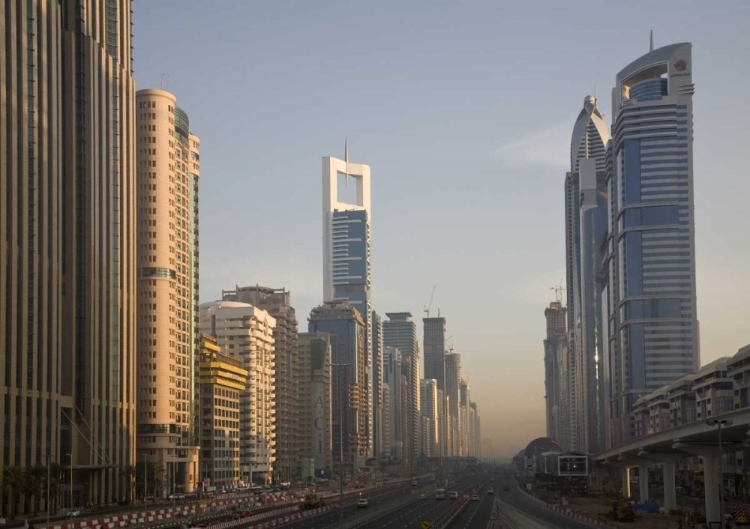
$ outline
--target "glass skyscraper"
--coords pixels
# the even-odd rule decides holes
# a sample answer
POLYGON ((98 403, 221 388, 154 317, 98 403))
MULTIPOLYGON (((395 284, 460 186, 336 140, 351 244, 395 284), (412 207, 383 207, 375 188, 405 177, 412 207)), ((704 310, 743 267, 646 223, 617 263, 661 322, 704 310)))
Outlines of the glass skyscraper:
POLYGON ((637 398, 698 369, 700 363, 699 334, 696 305, 693 175, 692 70, 691 43, 679 43, 653 50, 634 61, 618 73, 613 91, 613 137, 608 151, 607 182, 609 232, 604 245, 604 271, 608 278, 602 296, 608 308, 609 324, 603 329, 608 349, 606 388, 609 409, 608 446, 620 444, 632 435, 630 413, 637 398))

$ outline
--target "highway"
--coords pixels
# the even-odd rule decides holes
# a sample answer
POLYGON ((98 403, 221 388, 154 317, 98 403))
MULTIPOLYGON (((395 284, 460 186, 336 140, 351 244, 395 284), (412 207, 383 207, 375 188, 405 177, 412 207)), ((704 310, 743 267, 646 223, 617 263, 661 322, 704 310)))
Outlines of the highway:
MULTIPOLYGON (((428 494, 404 505, 392 512, 385 513, 380 517, 363 526, 363 529, 380 529, 384 528, 403 529, 420 529, 422 522, 426 520, 432 522, 455 505, 456 500, 436 500, 433 494, 428 494)), ((485 474, 458 478, 456 483, 445 489, 449 491, 456 490, 461 495, 467 494, 483 485, 488 481, 489 477, 485 474)), ((316 525, 314 529, 332 526, 316 525)))
POLYGON ((448 529, 470 529, 479 528, 484 529, 489 522, 497 495, 487 494, 487 486, 479 492, 480 501, 470 501, 460 514, 448 525, 448 529))

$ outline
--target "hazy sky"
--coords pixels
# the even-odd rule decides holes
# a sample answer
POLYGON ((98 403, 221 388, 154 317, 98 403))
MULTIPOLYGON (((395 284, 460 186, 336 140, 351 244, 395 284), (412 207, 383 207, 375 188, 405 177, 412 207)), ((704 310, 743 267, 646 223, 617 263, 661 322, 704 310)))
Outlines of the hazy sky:
POLYGON ((410 310, 420 321, 433 286, 437 285, 433 310, 440 308, 480 409, 483 430, 507 455, 524 447, 532 437, 544 434, 543 367, 544 309, 564 275, 563 185, 572 127, 586 95, 596 91, 608 124, 611 112, 610 94, 617 71, 648 50, 649 30, 654 29, 656 46, 692 41, 695 94, 695 180, 699 318, 703 362, 733 353, 750 340, 748 221, 750 217, 748 66, 750 1, 569 2, 323 1, 137 0, 135 4, 135 70, 138 89, 163 87, 175 93, 201 143, 200 270, 202 302, 218 298, 222 288, 258 283, 290 289, 302 331, 309 311, 322 298, 321 157, 343 156, 345 136, 349 138, 351 160, 371 165, 373 205, 373 300, 377 312, 410 310))

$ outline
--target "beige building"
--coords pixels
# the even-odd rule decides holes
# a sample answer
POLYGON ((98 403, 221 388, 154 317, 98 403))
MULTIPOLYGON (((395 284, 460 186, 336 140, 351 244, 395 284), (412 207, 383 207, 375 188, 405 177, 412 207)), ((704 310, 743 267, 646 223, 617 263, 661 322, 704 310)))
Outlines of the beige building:
POLYGON ((242 366, 248 373, 247 383, 240 395, 240 464, 243 483, 269 484, 272 478, 276 439, 275 422, 275 376, 273 331, 277 321, 265 311, 247 303, 227 301, 203 303, 200 308, 200 324, 202 332, 216 336, 218 344, 223 352, 242 361, 242 366))
POLYGON ((325 333, 299 333, 297 344, 297 355, 301 373, 299 381, 299 392, 303 397, 300 425, 302 433, 302 442, 296 460, 313 460, 316 477, 330 476, 332 471, 332 448, 331 368, 332 343, 330 334, 325 333))
POLYGON ((211 487, 222 489, 239 485, 241 478, 240 455, 240 394, 245 388, 248 372, 243 367, 240 359, 222 353, 215 336, 200 334, 200 368, 199 387, 201 460, 201 491, 211 487))
MULTIPOLYGON (((28 468, 46 464, 46 458, 66 469, 59 493, 69 499, 73 466, 73 504, 116 502, 129 496, 130 488, 124 468, 135 463, 135 277, 134 84, 132 71, 131 0, 89 0, 83 17, 78 17, 81 2, 0 0, 0 72, 0 143, 0 336, 0 472, 12 467, 28 468)), ((6 488, 0 504, 7 508, 11 491, 6 488)))
POLYGON ((233 290, 222 291, 222 300, 247 303, 266 311, 277 321, 273 331, 274 345, 276 412, 276 447, 274 468, 275 480, 281 482, 290 482, 299 478, 297 470, 299 466, 298 453, 303 442, 303 433, 300 425, 302 406, 299 378, 302 376, 296 354, 298 324, 295 310, 291 305, 291 293, 284 288, 276 289, 259 286, 237 287, 233 290))
MULTIPOLYGON (((195 370, 198 341, 194 322, 197 311, 197 192, 199 173, 199 139, 190 134, 188 115, 176 105, 175 95, 161 90, 147 89, 136 93, 136 133, 138 205, 137 220, 138 244, 138 356, 137 361, 138 401, 137 416, 138 424, 137 447, 139 463, 145 458, 160 465, 166 473, 165 483, 175 483, 175 489, 187 492, 195 490, 198 479, 198 444, 195 420, 195 370)), ((169 487, 164 487, 163 495, 168 495, 169 487)))

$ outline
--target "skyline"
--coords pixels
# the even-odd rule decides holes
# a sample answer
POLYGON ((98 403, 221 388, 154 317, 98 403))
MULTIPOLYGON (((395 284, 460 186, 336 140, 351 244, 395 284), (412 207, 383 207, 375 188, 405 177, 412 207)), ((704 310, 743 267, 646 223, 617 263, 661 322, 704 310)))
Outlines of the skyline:
MULTIPOLYGON (((466 148, 477 137, 466 133, 475 119, 482 123, 513 115, 507 101, 490 99, 483 93, 470 104, 455 102, 464 92, 447 99, 456 105, 440 111, 423 104, 437 122, 437 134, 425 134, 431 120, 414 121, 401 132, 389 131, 374 114, 363 119, 354 109, 363 107, 347 97, 339 98, 341 117, 352 113, 359 118, 336 127, 317 126, 325 132, 312 141, 300 139, 306 128, 285 130, 284 140, 269 133, 268 142, 249 145, 241 154, 251 162, 238 165, 230 151, 234 140, 222 142, 217 123, 236 135, 236 119, 225 117, 212 122, 206 115, 205 92, 175 78, 168 87, 189 110, 202 136, 202 302, 220 298, 221 285, 257 283, 288 288, 300 316, 320 302, 320 258, 315 193, 320 157, 337 154, 344 137, 349 137, 353 159, 362 160, 372 167, 375 224, 373 228, 373 308, 380 313, 409 310, 418 316, 429 299, 431 285, 437 284, 435 304, 448 320, 448 330, 467 370, 477 403, 511 399, 507 410, 482 409, 483 436, 493 438, 511 454, 544 430, 543 376, 541 346, 544 333, 543 307, 555 298, 549 290, 564 275, 561 168, 565 168, 569 133, 582 99, 598 84, 602 108, 609 109, 607 93, 619 68, 647 51, 648 28, 639 28, 606 40, 612 54, 592 57, 592 66, 575 70, 584 81, 565 89, 565 103, 540 93, 529 70, 525 82, 528 94, 510 103, 526 103, 531 115, 517 135, 507 134, 493 146, 480 141, 482 163, 475 163, 477 146, 466 148), (230 207, 248 171, 261 175, 283 154, 292 159, 277 175, 295 211, 264 234, 249 230, 245 252, 222 243, 219 230, 242 211, 245 226, 262 226, 275 199, 251 208, 230 207), (475 297, 497 273, 497 262, 509 265, 500 274, 510 277, 493 284, 496 302, 477 306, 475 297), (524 355, 529 361, 504 372, 496 358, 515 359, 505 351, 524 355), (498 434, 510 423, 517 424, 518 437, 503 443, 498 434), (475 267, 469 275, 456 275, 458 255, 475 267), (504 245, 524 245, 530 236, 540 241, 524 251, 505 251, 504 245), (499 179, 512 190, 494 187, 494 178, 515 172, 527 178, 499 179), (550 147, 539 153, 527 147, 537 144, 546 138, 550 147), (504 241, 493 248, 482 248, 487 239, 504 241), (525 230, 489 229, 494 226, 525 226, 525 230), (522 388, 535 387, 520 399, 513 399, 522 388), (283 253, 269 240, 271 236, 283 242, 283 253), (453 125, 449 135, 441 118, 453 125), (480 230, 467 230, 467 224, 480 225, 480 230), (483 102, 487 116, 479 120, 483 102), (421 191, 430 184, 431 197, 421 191), (292 187, 286 176, 295 174, 292 187), (549 190, 539 194, 540 184, 549 190)), ((744 319, 740 302, 749 287, 722 281, 727 273, 716 266, 734 267, 739 275, 746 253, 734 251, 726 241, 738 238, 742 230, 730 210, 740 211, 742 192, 749 189, 746 181, 728 179, 728 188, 713 184, 709 167, 719 168, 737 154, 723 146, 732 129, 731 109, 716 108, 721 99, 734 100, 732 93, 748 75, 733 71, 735 82, 716 85, 720 75, 710 73, 725 64, 727 53, 710 55, 721 43, 702 40, 687 25, 674 32, 681 18, 660 28, 654 19, 656 46, 687 40, 693 42, 696 86, 695 160, 697 268, 703 363, 733 353, 745 343, 740 330, 720 338, 723 329, 741 328, 744 319), (711 124, 723 130, 712 134, 711 124), (728 236, 711 236, 717 231, 728 236)), ((151 30, 138 21, 150 10, 169 9, 161 6, 135 6, 136 77, 139 88, 158 87, 154 74, 170 48, 147 44, 140 35, 151 30), (139 49, 149 49, 149 56, 139 55, 139 49)), ((270 172, 263 181, 269 191, 281 194, 270 172)), ((747 36, 733 33, 738 15, 723 30, 741 39, 747 36)), ((392 119, 405 102, 396 100, 387 116, 392 119)), ((408 100, 417 83, 404 79, 408 100)), ((494 88, 507 87, 494 75, 488 75, 494 88)), ((292 104, 291 117, 304 110, 292 104)), ((412 111, 401 120, 416 119, 412 111)), ((399 129, 398 118, 389 126, 399 129)), ((438 96, 449 95, 435 87, 438 96)), ((740 163, 733 170, 740 177, 740 163)))

